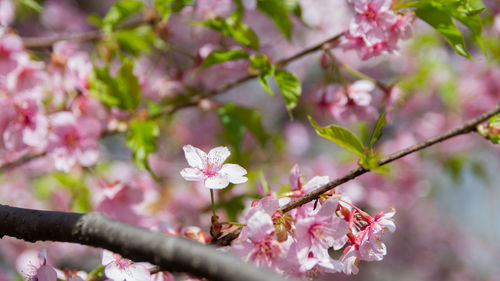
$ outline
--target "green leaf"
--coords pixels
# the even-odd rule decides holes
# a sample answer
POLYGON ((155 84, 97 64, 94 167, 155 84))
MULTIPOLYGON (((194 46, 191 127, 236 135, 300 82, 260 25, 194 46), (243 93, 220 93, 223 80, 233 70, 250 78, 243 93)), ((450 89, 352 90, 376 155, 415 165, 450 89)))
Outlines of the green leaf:
POLYGON ((42 5, 35 0, 20 0, 20 2, 21 4, 34 10, 37 12, 41 12, 43 9, 42 5))
POLYGON ((143 8, 143 4, 141 1, 131 0, 123 0, 119 1, 116 1, 109 10, 103 19, 103 24, 105 32, 110 32, 120 23, 131 15, 139 11, 143 8))
POLYGON ((151 48, 153 45, 156 38, 156 35, 152 28, 148 25, 144 25, 133 29, 125 29, 117 31, 113 34, 114 37, 118 43, 120 49, 131 54, 136 57, 137 57, 143 54, 151 54, 151 48))
POLYGON ((210 53, 205 59, 203 63, 197 71, 197 72, 210 66, 228 61, 232 60, 245 59, 249 58, 249 54, 245 51, 240 49, 235 49, 237 50, 228 50, 230 51, 222 50, 216 50, 210 53))
POLYGON ((132 60, 124 58, 120 69, 117 75, 116 79, 110 75, 109 67, 107 66, 100 68, 96 66, 90 76, 89 81, 89 93, 93 96, 109 107, 115 106, 121 109, 128 110, 136 109, 139 104, 141 97, 141 90, 138 79, 133 73, 134 64, 132 60))
POLYGON ((258 50, 259 48, 259 41, 257 36, 253 30, 246 24, 241 20, 241 15, 235 13, 230 16, 226 18, 218 17, 211 19, 209 19, 201 23, 195 22, 193 24, 201 25, 217 31, 224 35, 232 38, 238 42, 253 49, 258 50))
POLYGON ((126 139, 128 145, 132 150, 132 157, 136 165, 140 168, 149 170, 149 165, 147 159, 150 154, 156 151, 157 147, 157 139, 159 135, 159 128, 155 121, 132 121, 130 124, 130 129, 126 139))
POLYGON ((172 13, 176 13, 186 6, 190 6, 194 4, 192 0, 154 0, 154 6, 161 15, 163 20, 168 20, 168 19, 172 13))
POLYGON ((360 140, 351 132, 347 129, 336 125, 332 125, 325 127, 321 127, 313 120, 311 116, 308 116, 309 121, 315 130, 318 135, 334 142, 347 150, 357 154, 361 156, 364 154, 364 148, 360 140))
POLYGON ((477 9, 477 13, 475 12, 471 13, 467 13, 456 11, 452 11, 452 17, 463 23, 465 25, 470 29, 474 37, 474 39, 478 44, 486 55, 486 50, 485 45, 482 38, 482 21, 478 13, 482 11, 484 9, 477 9))
POLYGON ((272 90, 268 82, 267 78, 268 78, 274 75, 275 67, 274 65, 270 63, 269 57, 263 54, 256 54, 250 56, 250 61, 251 63, 249 68, 251 72, 256 71, 259 73, 258 78, 259 83, 264 89, 268 93, 272 96, 275 96, 275 94, 272 90))
POLYGON ((279 29, 286 37, 288 39, 290 39, 292 34, 292 24, 288 16, 288 8, 286 4, 281 0, 259 0, 257 4, 258 9, 267 14, 271 18, 274 23, 279 29))
POLYGON ((451 15, 445 11, 441 9, 439 5, 434 5, 431 3, 425 3, 418 7, 415 12, 418 17, 426 22, 433 27, 446 38, 446 39, 455 50, 459 54, 467 58, 472 59, 471 55, 469 53, 466 49, 463 36, 453 21, 451 15))
POLYGON ((302 90, 301 84, 298 78, 294 74, 284 71, 274 71, 274 78, 277 84, 286 103, 287 110, 289 111, 291 117, 291 111, 297 106, 302 90))
POLYGON ((375 143, 379 140, 382 135, 382 129, 385 127, 386 123, 385 112, 384 112, 380 114, 379 118, 378 118, 368 143, 368 149, 371 149, 375 143))
POLYGON ((120 95, 121 101, 118 108, 127 109, 133 109, 137 108, 141 98, 141 89, 138 78, 134 75, 133 71, 134 67, 134 62, 130 59, 124 59, 123 64, 118 73, 116 80, 118 87, 120 95))
POLYGON ((373 153, 371 149, 367 149, 365 153, 361 155, 359 163, 364 168, 372 171, 378 173, 385 174, 389 173, 390 170, 388 166, 381 166, 378 164, 379 158, 373 153))
POLYGON ((247 129, 263 148, 270 136, 267 133, 262 123, 261 115, 257 110, 233 104, 226 104, 218 110, 218 114, 222 122, 231 136, 232 136, 232 143, 235 147, 239 147, 244 135, 245 129, 247 129))

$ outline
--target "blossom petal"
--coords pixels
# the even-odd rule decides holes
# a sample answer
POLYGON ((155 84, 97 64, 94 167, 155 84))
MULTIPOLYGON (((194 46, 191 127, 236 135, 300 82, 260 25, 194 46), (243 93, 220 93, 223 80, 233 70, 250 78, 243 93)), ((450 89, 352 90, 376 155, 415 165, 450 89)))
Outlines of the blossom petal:
POLYGON ((199 181, 204 180, 205 177, 202 171, 196 168, 184 168, 180 173, 183 178, 188 181, 199 181))
POLYGON ((227 147, 221 147, 216 147, 209 151, 208 156, 208 163, 212 166, 220 167, 225 160, 230 156, 230 152, 227 147))
POLYGON ((214 189, 222 189, 228 186, 229 184, 229 178, 226 174, 220 173, 217 174, 211 177, 208 177, 205 181, 205 185, 207 188, 214 189))
POLYGON ((42 265, 38 270, 36 274, 37 279, 35 280, 44 281, 56 281, 57 279, 57 274, 53 267, 46 265, 42 265))
POLYGON ((242 167, 236 164, 224 164, 219 172, 221 173, 225 173, 228 177, 230 182, 234 184, 237 184, 247 182, 248 179, 242 175, 248 174, 247 173, 247 171, 242 167))
POLYGON ((203 165, 206 160, 207 157, 205 152, 197 148, 190 145, 184 145, 183 148, 185 155, 185 157, 189 165, 190 166, 194 168, 203 169, 203 165))

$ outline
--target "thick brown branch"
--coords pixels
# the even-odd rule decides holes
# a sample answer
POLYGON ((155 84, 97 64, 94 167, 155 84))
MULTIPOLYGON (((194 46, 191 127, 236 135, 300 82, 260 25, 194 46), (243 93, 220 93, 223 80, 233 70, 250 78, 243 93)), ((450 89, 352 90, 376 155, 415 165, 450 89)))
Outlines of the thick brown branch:
POLYGON ((200 244, 180 237, 168 236, 157 232, 153 232, 111 219, 99 213, 82 214, 47 211, 33 210, 0 205, 0 237, 6 235, 31 242, 48 240, 55 241, 77 243, 107 249, 137 262, 144 261, 157 265, 164 270, 175 272, 184 272, 211 280, 252 280, 256 281, 265 280, 285 280, 273 272, 259 269, 252 265, 245 263, 229 254, 222 253, 210 246, 200 244))
MULTIPOLYGON (((381 166, 385 165, 412 153, 416 152, 436 144, 460 135, 475 131, 477 126, 478 125, 493 116, 500 113, 500 106, 467 122, 461 126, 434 137, 425 140, 407 148, 387 156, 380 160, 378 163, 381 166)), ((279 208, 277 211, 287 212, 319 198, 324 193, 338 186, 370 171, 362 167, 357 167, 349 172, 345 175, 330 182, 279 208)), ((225 246, 230 244, 232 240, 237 238, 242 228, 238 228, 232 232, 222 237, 215 242, 218 246, 225 246)))

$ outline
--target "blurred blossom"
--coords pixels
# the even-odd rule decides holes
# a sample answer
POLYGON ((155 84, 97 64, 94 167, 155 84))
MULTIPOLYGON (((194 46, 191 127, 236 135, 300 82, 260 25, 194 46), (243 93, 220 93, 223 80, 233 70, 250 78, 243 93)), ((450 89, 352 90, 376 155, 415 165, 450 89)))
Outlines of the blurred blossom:
POLYGON ((296 122, 292 122, 287 124, 285 128, 285 135, 288 143, 287 150, 292 154, 298 156, 303 155, 309 149, 310 145, 310 138, 307 130, 305 126, 301 123, 296 122))
POLYGON ((371 92, 375 89, 375 85, 372 82, 364 80, 360 80, 344 87, 340 85, 330 85, 322 89, 318 92, 319 96, 318 105, 321 109, 327 110, 338 120, 342 122, 353 122, 361 120, 367 120, 377 117, 376 109, 371 105, 372 99, 371 92))
POLYGON ((357 51, 363 60, 385 53, 396 53, 398 49, 398 44, 400 40, 408 39, 412 33, 412 27, 413 15, 409 13, 402 15, 396 14, 391 9, 392 0, 348 0, 352 5, 356 14, 351 21, 349 29, 342 43, 343 48, 347 50, 353 49, 357 51))
POLYGON ((13 22, 15 18, 15 10, 14 3, 10 0, 0 0, 0 26, 4 26, 4 27, 8 26, 13 23, 13 22))
POLYGON ((52 127, 50 132, 47 150, 49 157, 53 158, 56 169, 68 172, 74 165, 79 164, 83 166, 89 166, 95 164, 99 157, 99 150, 97 142, 101 132, 101 126, 97 120, 85 117, 77 118, 70 112, 59 112, 50 115, 50 123, 52 127))
POLYGON ((47 28, 55 31, 62 32, 79 32, 83 31, 88 30, 88 25, 86 20, 86 16, 75 6, 73 1, 55 0, 50 0, 45 2, 43 10, 41 16, 41 23, 47 28))

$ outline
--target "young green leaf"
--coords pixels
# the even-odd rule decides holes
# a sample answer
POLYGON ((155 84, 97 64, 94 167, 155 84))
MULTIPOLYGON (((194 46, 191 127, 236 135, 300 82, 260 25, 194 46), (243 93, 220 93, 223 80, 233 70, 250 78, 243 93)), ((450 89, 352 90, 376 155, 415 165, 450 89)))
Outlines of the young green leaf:
POLYGON ((89 93, 93 96, 109 107, 114 106, 126 110, 136 109, 141 99, 141 90, 138 79, 133 73, 133 61, 129 59, 124 59, 122 66, 119 71, 116 78, 112 77, 110 74, 109 67, 107 66, 101 68, 96 66, 90 76, 89 81, 89 93))
POLYGON ((389 167, 384 165, 385 166, 380 166, 378 163, 379 157, 378 157, 373 153, 371 149, 367 149, 365 153, 361 155, 359 163, 364 168, 372 171, 377 173, 386 174, 390 171, 389 167))
POLYGON ((313 120, 311 116, 308 116, 309 121, 315 130, 318 135, 334 142, 347 150, 362 156, 364 152, 364 148, 360 140, 351 132, 347 129, 336 125, 332 125, 325 127, 321 127, 313 120))
POLYGON ((36 12, 40 12, 44 9, 43 8, 36 0, 20 0, 20 2, 21 4, 26 6, 36 11, 36 12))
POLYGON ((261 115, 257 110, 233 104, 225 104, 224 106, 218 109, 218 114, 222 122, 231 136, 231 142, 234 147, 239 147, 243 138, 245 130, 248 130, 263 148, 270 136, 269 135, 262 124, 261 115))
POLYGON ((301 83, 297 77, 293 74, 285 71, 274 71, 274 78, 277 84, 286 103, 286 105, 291 117, 291 111, 297 106, 299 98, 300 98, 302 90, 301 83))
POLYGON ((259 41, 257 36, 253 30, 246 24, 241 20, 241 16, 236 13, 226 18, 218 17, 211 19, 205 21, 200 23, 194 22, 193 24, 201 25, 217 31, 224 35, 232 38, 238 42, 253 49, 258 50, 259 48, 259 41))
POLYGON ((139 11, 143 8, 143 2, 135 0, 122 0, 120 1, 116 1, 109 10, 103 19, 103 24, 105 32, 110 32, 120 23, 131 15, 139 11))
POLYGON ((446 38, 446 39, 455 50, 459 54, 467 58, 472 59, 471 55, 466 49, 463 36, 453 21, 451 15, 440 9, 439 10, 439 6, 433 5, 431 3, 427 3, 422 5, 417 8, 415 12, 418 17, 426 22, 433 27, 446 38))
POLYGON ((158 12, 162 15, 162 19, 164 20, 168 20, 168 19, 172 13, 176 13, 186 6, 190 6, 194 4, 192 0, 154 0, 154 6, 158 12))
POLYGON ((136 165, 140 168, 149 170, 149 165, 147 159, 150 154, 156 151, 157 146, 156 142, 159 135, 159 128, 157 124, 153 121, 132 121, 130 124, 130 129, 127 135, 127 144, 132 150, 132 157, 136 165))
POLYGON ((240 49, 236 49, 234 50, 228 50, 230 51, 222 50, 216 50, 210 53, 205 59, 203 63, 197 71, 198 72, 210 66, 228 61, 233 60, 243 59, 247 59, 249 58, 249 54, 245 51, 240 49))
POLYGON ((263 12, 269 16, 281 32, 285 35, 287 39, 290 39, 292 34, 292 24, 288 16, 288 8, 286 4, 281 0, 259 0, 257 3, 257 7, 263 12))
POLYGON ((156 35, 152 28, 148 25, 144 25, 133 29, 127 29, 116 31, 113 35, 117 42, 121 50, 129 53, 136 57, 137 57, 143 54, 150 54, 153 45, 156 38, 156 35))
POLYGON ((375 126, 370 137, 368 144, 368 149, 369 151, 380 138, 382 135, 382 129, 385 127, 386 123, 385 112, 382 112, 376 122, 375 126))
POLYGON ((269 58, 263 54, 250 55, 250 61, 251 63, 250 68, 259 72, 258 78, 259 82, 266 92, 268 92, 271 96, 275 96, 275 94, 272 90, 267 80, 270 77, 274 75, 275 67, 272 63, 271 65, 269 58))

